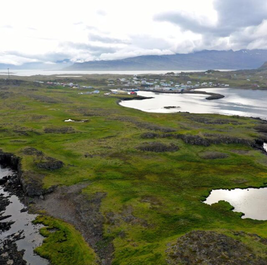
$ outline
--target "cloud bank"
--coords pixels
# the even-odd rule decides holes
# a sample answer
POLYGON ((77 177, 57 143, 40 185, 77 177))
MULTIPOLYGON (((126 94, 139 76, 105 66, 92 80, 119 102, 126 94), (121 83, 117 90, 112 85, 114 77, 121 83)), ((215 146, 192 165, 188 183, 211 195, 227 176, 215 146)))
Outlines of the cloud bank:
POLYGON ((118 0, 111 1, 105 0, 92 1, 80 0, 73 2, 60 0, 56 1, 48 0, 41 3, 33 0, 11 0, 2 4, 2 10, 13 10, 13 15, 4 11, 0 18, 0 30, 1 34, 0 51, 0 63, 13 64, 18 65, 29 62, 53 63, 66 59, 76 62, 119 59, 142 55, 156 55, 193 52, 205 49, 223 50, 256 49, 267 49, 267 2, 263 0, 199 0, 176 1, 168 0, 152 3, 139 0, 133 2, 118 0))

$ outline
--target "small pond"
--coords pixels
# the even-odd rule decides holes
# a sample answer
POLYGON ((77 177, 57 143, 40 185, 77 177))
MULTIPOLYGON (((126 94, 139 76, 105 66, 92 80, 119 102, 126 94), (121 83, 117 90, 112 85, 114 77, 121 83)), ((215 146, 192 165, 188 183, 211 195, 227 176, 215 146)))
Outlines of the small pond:
POLYGON ((213 190, 204 202, 205 203, 210 205, 218 202, 223 200, 229 202, 234 208, 234 212, 241 212, 245 214, 241 218, 249 218, 257 220, 267 220, 267 188, 249 188, 247 189, 237 189, 227 190, 221 189, 217 190, 213 190))
POLYGON ((65 118, 64 122, 74 122, 81 123, 88 122, 88 120, 86 119, 80 120, 66 119, 65 118))

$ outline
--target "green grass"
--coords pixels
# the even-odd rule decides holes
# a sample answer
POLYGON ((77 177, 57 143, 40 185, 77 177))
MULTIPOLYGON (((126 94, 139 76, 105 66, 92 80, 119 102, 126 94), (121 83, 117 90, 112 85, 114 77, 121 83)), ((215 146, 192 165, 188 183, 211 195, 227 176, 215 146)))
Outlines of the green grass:
POLYGON ((71 225, 56 219, 46 216, 38 216, 35 221, 35 223, 42 223, 45 227, 41 228, 40 232, 45 238, 42 245, 34 250, 36 253, 50 260, 51 264, 67 264, 88 265, 92 265, 97 264, 97 258, 94 252, 88 245, 84 240, 81 234, 71 225))
MULTIPOLYGON (((267 238, 267 222, 241 218, 239 213, 232 212, 230 204, 220 203, 211 206, 201 203, 212 189, 258 187, 267 185, 267 158, 265 154, 246 145, 230 144, 212 145, 208 147, 185 144, 182 140, 171 138, 141 139, 142 133, 152 131, 162 135, 161 128, 171 128, 175 130, 174 134, 204 135, 208 134, 237 137, 249 140, 253 140, 262 137, 254 128, 261 122, 259 120, 237 117, 226 117, 218 115, 158 114, 147 113, 121 107, 116 103, 119 98, 100 95, 78 95, 78 91, 70 89, 37 87, 32 91, 33 85, 29 84, 18 87, 9 87, 12 97, 0 100, 0 148, 21 157, 22 169, 44 175, 43 185, 46 189, 54 185, 71 185, 87 180, 91 184, 82 191, 90 197, 99 192, 107 193, 101 204, 101 212, 104 217, 104 238, 112 238, 115 250, 113 264, 165 264, 165 252, 168 243, 173 243, 180 236, 195 229, 222 231, 229 234, 233 231, 243 231, 267 238), (64 161, 64 167, 55 171, 40 170, 36 165, 37 157, 25 155, 22 150, 27 147, 34 147, 48 156, 64 161), (142 152, 135 148, 143 143, 155 141, 167 144, 173 143, 179 146, 179 151, 162 153, 142 152), (212 151, 228 154, 227 158, 210 160, 200 158, 202 152, 212 151), (73 127, 73 133, 45 133, 44 129, 51 128, 73 127), (228 120, 226 124, 207 124, 196 121, 200 117, 215 121, 219 119, 228 120), (65 123, 64 119, 89 119, 84 123, 65 123), (114 223, 109 220, 109 212, 114 214, 114 223), (55 103, 50 103, 48 97, 54 99, 55 103), (153 131, 151 124, 158 130, 153 131)), ((42 229, 42 234, 47 236, 42 246, 36 249, 37 253, 50 259, 53 264, 95 264, 96 256, 93 251, 84 241, 79 233, 70 225, 50 217, 43 216, 36 219, 47 227, 42 229), (57 228, 56 232, 51 233, 48 228, 57 228)), ((266 251, 266 246, 258 242, 255 246, 255 252, 260 255, 266 251)), ((252 237, 245 237, 244 242, 249 245, 255 241, 252 237)))

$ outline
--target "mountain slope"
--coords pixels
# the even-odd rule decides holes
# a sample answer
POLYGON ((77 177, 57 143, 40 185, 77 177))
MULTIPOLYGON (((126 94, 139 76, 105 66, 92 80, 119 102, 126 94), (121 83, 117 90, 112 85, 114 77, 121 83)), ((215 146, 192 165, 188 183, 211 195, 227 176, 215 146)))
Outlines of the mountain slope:
POLYGON ((225 51, 209 51, 205 50, 203 51, 187 54, 161 55, 162 56, 153 55, 145 56, 141 56, 119 60, 105 61, 93 61, 81 63, 76 63, 65 69, 68 70, 195 70, 218 69, 252 69, 260 67, 267 59, 267 50, 249 50, 231 51, 233 50, 225 51))

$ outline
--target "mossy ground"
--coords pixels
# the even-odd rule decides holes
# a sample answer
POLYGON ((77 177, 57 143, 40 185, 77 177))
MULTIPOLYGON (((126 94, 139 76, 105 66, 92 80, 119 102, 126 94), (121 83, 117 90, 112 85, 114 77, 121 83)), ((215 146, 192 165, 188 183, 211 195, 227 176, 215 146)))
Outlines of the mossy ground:
POLYGON ((96 264, 97 258, 93 251, 86 243, 80 234, 76 231, 74 227, 62 221, 51 218, 51 217, 39 215, 36 219, 34 223, 41 223, 46 226, 39 231, 45 238, 42 246, 35 249, 36 253, 44 257, 49 259, 52 264, 68 264, 87 265, 91 265, 96 264))
MULTIPOLYGON (((166 129, 174 129, 173 133, 199 135, 211 134, 231 136, 251 140, 261 137, 255 128, 261 121, 254 119, 213 115, 167 114, 151 114, 121 107, 116 103, 119 98, 104 96, 102 91, 99 95, 79 95, 76 89, 36 87, 30 83, 25 85, 15 86, 5 86, 10 96, 0 100, 0 146, 4 151, 13 153, 21 157, 23 170, 36 172, 45 176, 42 182, 45 188, 55 185, 70 185, 89 180, 91 184, 82 191, 89 196, 102 191, 108 195, 102 200, 101 211, 105 218, 104 231, 105 238, 112 238, 115 249, 113 264, 166 264, 165 257, 166 244, 174 242, 180 236, 193 230, 217 230, 226 234, 232 231, 243 231, 257 234, 262 237, 267 237, 267 222, 240 218, 240 214, 233 212, 228 204, 220 203, 210 206, 201 202, 212 189, 227 188, 261 187, 267 184, 267 156, 262 152, 245 145, 231 144, 212 145, 208 147, 186 144, 180 139, 169 138, 141 139, 143 132, 155 131, 162 135, 166 129), (40 157, 25 155, 22 150, 27 147, 34 147, 48 156, 65 162, 63 168, 53 171, 37 168, 36 162, 40 157), (136 148, 146 142, 155 142, 179 145, 179 151, 158 153, 141 151, 136 148), (225 158, 212 160, 201 158, 201 152, 215 152, 227 154, 225 158), (88 119, 87 123, 65 123, 64 120, 69 118, 77 120, 88 119), (59 128, 58 133, 45 133, 45 128, 59 128), (61 127, 73 127, 72 131, 60 133, 61 127), (215 122, 206 124, 198 121, 200 117, 215 122), (219 119, 227 120, 222 124, 215 123, 219 119)), ((92 264, 97 260, 94 252, 83 240, 81 236, 74 228, 63 222, 49 217, 41 217, 37 220, 59 230, 52 234, 44 227, 41 232, 48 236, 43 245, 36 250, 40 254, 50 259, 53 264, 92 264), (62 232, 66 238, 61 242, 62 232)), ((256 254, 266 253, 267 246, 258 242, 254 246, 256 254)), ((249 245, 254 243, 254 239, 249 236, 242 240, 249 245)))

